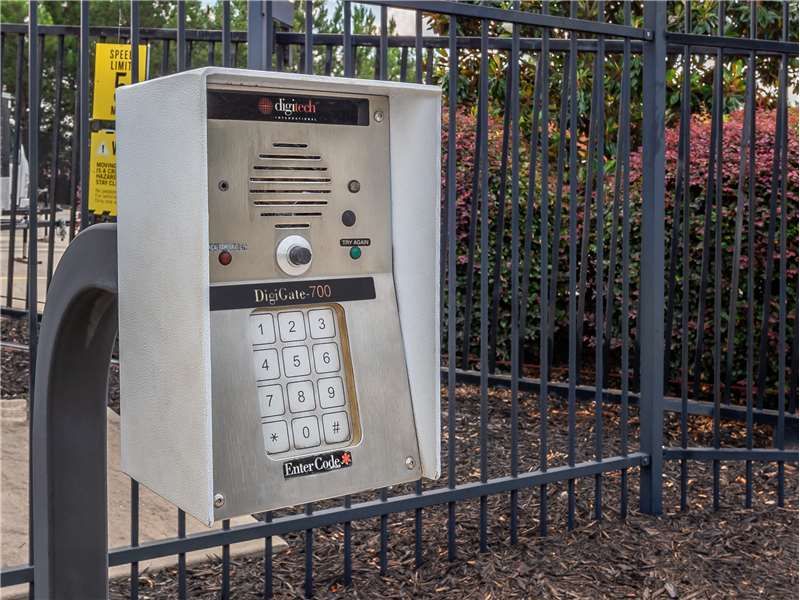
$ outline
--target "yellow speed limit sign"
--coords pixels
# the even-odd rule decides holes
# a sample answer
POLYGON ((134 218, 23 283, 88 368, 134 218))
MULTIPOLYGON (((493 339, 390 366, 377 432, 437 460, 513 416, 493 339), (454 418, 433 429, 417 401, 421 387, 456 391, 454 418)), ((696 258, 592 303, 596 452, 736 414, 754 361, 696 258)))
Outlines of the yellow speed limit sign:
POLYGON ((104 214, 115 217, 117 213, 116 194, 116 147, 115 132, 111 130, 102 130, 91 134, 90 164, 89 175, 89 200, 88 207, 90 211, 97 215, 104 214))
MULTIPOLYGON (((127 44, 97 43, 95 50, 95 68, 92 119, 99 120, 115 120, 115 90, 120 87, 131 83, 131 46, 127 44)), ((146 79, 148 60, 148 48, 147 44, 140 44, 139 49, 138 77, 140 82, 146 79)))

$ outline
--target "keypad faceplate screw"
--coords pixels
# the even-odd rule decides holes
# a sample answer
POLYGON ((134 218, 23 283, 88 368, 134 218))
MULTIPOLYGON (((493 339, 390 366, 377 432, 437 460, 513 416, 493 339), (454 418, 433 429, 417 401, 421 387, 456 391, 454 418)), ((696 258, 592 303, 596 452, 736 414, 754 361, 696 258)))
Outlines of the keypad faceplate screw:
POLYGON ((413 457, 409 456, 405 458, 405 464, 407 468, 407 469, 411 470, 414 469, 415 465, 415 461, 413 457))
POLYGON ((218 493, 214 495, 214 500, 213 500, 215 508, 219 508, 223 507, 225 503, 225 499, 223 494, 218 493))

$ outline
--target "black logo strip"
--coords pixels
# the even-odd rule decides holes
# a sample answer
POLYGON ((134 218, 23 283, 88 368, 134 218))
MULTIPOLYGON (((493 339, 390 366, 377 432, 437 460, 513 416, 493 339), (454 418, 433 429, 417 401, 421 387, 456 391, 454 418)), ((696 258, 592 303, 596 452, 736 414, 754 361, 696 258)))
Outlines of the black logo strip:
POLYGON ((373 277, 360 277, 355 278, 278 282, 254 284, 217 285, 210 287, 210 311, 265 307, 277 307, 294 305, 365 300, 376 299, 373 277))
POLYGON ((282 468, 284 479, 329 472, 336 471, 341 469, 348 468, 352 465, 352 455, 349 451, 345 450, 285 461, 282 468))
POLYGON ((318 124, 369 126, 370 121, 369 112, 369 100, 364 98, 340 98, 317 96, 280 95, 268 93, 210 90, 207 97, 207 118, 212 119, 307 123, 318 124))

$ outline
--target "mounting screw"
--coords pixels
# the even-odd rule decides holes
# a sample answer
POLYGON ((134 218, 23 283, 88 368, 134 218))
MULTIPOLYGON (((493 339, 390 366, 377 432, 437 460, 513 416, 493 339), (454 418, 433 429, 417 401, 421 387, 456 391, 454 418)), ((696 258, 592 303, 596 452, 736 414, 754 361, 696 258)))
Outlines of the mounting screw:
POLYGON ((218 493, 214 495, 214 507, 216 508, 222 508, 225 502, 225 499, 223 495, 219 493, 218 493))
POLYGON ((378 110, 379 111, 375 111, 374 116, 375 121, 379 123, 383 121, 384 117, 384 113, 382 111, 378 110))
POLYGON ((218 187, 220 191, 224 192, 228 191, 229 187, 229 185, 227 181, 226 180, 222 180, 218 183, 218 187))
POLYGON ((408 456, 405 460, 405 464, 408 470, 413 470, 415 466, 415 462, 413 458, 414 457, 408 456))
POLYGON ((646 467, 650 465, 650 456, 644 456, 641 461, 641 465, 646 467))

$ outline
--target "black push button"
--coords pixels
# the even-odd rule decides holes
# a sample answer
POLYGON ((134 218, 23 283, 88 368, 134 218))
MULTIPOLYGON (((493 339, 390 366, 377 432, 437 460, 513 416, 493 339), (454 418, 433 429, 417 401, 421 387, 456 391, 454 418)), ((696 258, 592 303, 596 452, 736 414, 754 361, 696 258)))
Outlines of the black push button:
POLYGON ((342 222, 345 226, 350 227, 354 225, 356 221, 356 216, 354 212, 350 210, 347 210, 342 213, 342 222))
POLYGON ((299 246, 293 246, 289 252, 289 260, 293 265, 298 266, 305 265, 311 262, 312 255, 309 249, 299 246))

